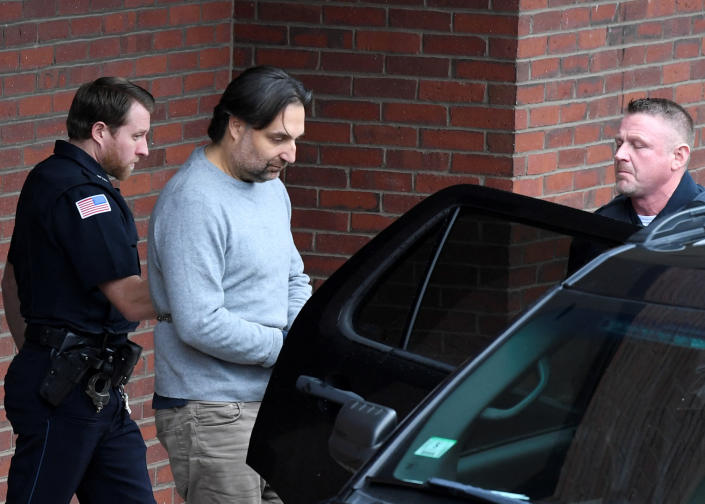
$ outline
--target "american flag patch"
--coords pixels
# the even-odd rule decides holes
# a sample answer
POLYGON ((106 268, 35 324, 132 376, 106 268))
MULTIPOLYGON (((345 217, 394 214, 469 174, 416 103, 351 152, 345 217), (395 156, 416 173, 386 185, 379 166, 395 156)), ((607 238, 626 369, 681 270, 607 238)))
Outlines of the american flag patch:
POLYGON ((105 195, 104 194, 100 194, 81 199, 75 203, 82 219, 98 214, 111 211, 110 205, 105 195))

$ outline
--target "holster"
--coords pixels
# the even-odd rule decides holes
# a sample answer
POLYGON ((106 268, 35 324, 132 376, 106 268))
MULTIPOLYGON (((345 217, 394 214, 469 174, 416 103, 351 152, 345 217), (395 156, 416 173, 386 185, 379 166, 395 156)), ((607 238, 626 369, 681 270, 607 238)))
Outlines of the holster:
POLYGON ((50 368, 40 386, 40 395, 54 406, 58 406, 72 390, 84 377, 89 370, 101 366, 100 349, 88 347, 82 347, 61 351, 52 351, 50 368))
POLYGON ((57 407, 72 390, 78 384, 91 372, 91 374, 103 373, 110 381, 107 387, 126 385, 138 361, 142 351, 142 347, 128 340, 117 345, 109 345, 103 348, 97 347, 94 340, 66 331, 63 341, 53 347, 51 354, 50 368, 40 385, 40 395, 52 405, 57 407))

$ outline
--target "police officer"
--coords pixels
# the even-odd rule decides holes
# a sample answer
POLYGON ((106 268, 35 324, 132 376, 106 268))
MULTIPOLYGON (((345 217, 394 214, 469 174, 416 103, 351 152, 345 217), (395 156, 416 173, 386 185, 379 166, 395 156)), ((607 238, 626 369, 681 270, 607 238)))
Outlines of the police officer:
POLYGON ((127 333, 136 329, 138 321, 155 317, 146 280, 141 277, 137 246, 138 236, 132 214, 109 177, 127 180, 137 161, 148 155, 147 139, 154 99, 147 91, 125 79, 105 76, 78 88, 67 117, 68 142, 57 140, 53 155, 36 166, 27 176, 18 201, 14 231, 1 285, 7 322, 19 350, 5 376, 5 409, 14 431, 18 435, 9 473, 7 503, 69 503, 75 493, 82 504, 155 503, 146 466, 146 447, 136 423, 130 419, 124 386, 142 350, 127 339, 127 333))

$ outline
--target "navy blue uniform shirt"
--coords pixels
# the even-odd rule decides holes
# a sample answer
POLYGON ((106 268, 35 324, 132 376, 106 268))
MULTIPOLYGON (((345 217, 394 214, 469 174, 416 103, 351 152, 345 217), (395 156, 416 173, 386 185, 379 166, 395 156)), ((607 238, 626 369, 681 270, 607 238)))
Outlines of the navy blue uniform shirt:
POLYGON ((13 265, 17 282, 21 313, 27 322, 68 328, 75 331, 93 333, 126 333, 134 330, 139 323, 126 320, 100 291, 98 284, 141 273, 137 248, 138 236, 133 217, 123 198, 110 182, 108 176, 98 163, 82 149, 64 141, 56 141, 53 155, 36 166, 29 174, 23 186, 18 203, 14 229, 8 259, 13 265))

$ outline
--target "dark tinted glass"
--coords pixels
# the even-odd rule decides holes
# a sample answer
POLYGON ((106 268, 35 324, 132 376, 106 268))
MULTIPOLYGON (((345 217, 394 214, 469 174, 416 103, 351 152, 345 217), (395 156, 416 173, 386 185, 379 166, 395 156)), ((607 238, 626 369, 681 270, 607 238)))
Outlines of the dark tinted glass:
POLYGON ((354 317, 354 327, 360 336, 442 362, 455 365, 479 353, 519 314, 547 290, 565 277, 570 241, 570 237, 471 210, 460 208, 417 242, 394 267, 365 296, 354 317))

